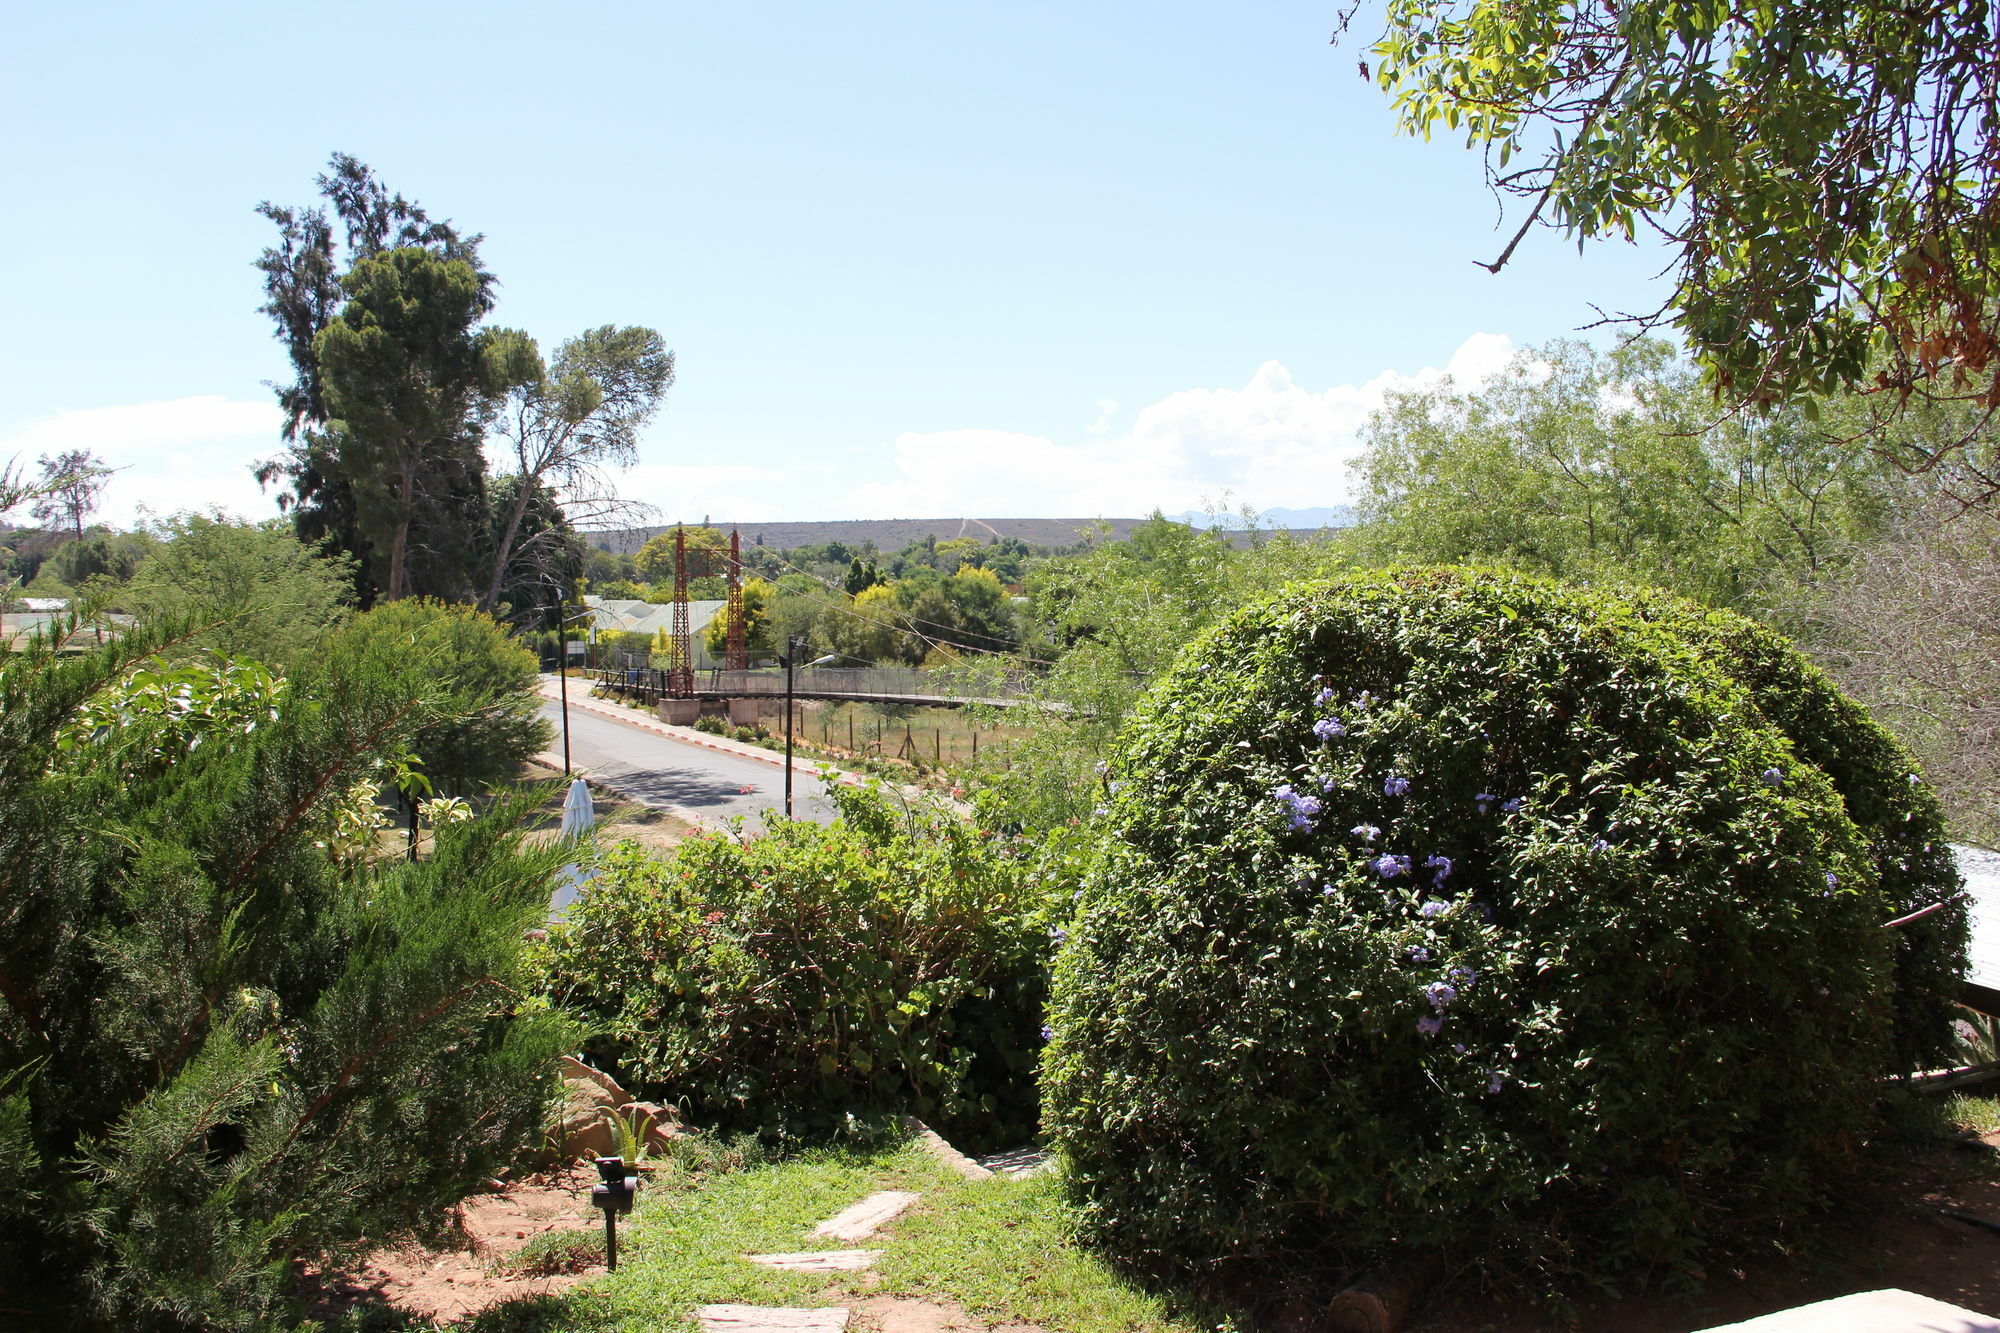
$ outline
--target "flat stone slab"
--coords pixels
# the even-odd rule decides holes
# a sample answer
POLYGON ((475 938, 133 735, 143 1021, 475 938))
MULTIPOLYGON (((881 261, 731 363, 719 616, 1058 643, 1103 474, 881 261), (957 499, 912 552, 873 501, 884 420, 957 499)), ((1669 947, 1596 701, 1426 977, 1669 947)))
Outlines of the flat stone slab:
POLYGON ((850 1241, 857 1241, 872 1235, 877 1229, 898 1217, 919 1199, 920 1194, 903 1191, 881 1191, 871 1195, 816 1226, 814 1234, 850 1241))
POLYGON ((1897 1288, 1848 1295, 1710 1329, 1704 1333, 2000 1333, 2000 1320, 1897 1288))
POLYGON ((843 1271, 867 1269, 880 1257, 883 1251, 866 1249, 849 1249, 779 1254, 756 1254, 743 1256, 749 1262, 770 1268, 797 1271, 843 1271))
POLYGON ((1018 1179, 1030 1177, 1041 1173, 1052 1165, 1052 1160, 1047 1152, 1033 1147, 1028 1147, 994 1154, 978 1159, 978 1165, 988 1172, 1018 1179))
POLYGON ((850 1311, 840 1307, 810 1309, 761 1307, 729 1304, 699 1306, 695 1313, 705 1333, 842 1333, 850 1317, 850 1311))

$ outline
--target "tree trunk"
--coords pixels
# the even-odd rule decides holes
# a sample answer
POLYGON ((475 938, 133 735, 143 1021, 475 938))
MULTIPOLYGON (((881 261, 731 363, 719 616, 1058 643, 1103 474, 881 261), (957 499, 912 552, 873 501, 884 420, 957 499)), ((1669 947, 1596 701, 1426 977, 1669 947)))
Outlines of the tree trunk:
POLYGON ((530 479, 522 474, 501 540, 496 544, 493 567, 488 587, 479 604, 479 609, 490 614, 494 610, 507 567, 511 561, 514 546, 530 494, 530 479))
POLYGON ((406 465, 404 469, 399 490, 399 512, 390 550, 388 576, 386 582, 386 600, 397 600, 406 595, 406 573, 408 536, 411 523, 411 506, 414 489, 414 470, 406 465))

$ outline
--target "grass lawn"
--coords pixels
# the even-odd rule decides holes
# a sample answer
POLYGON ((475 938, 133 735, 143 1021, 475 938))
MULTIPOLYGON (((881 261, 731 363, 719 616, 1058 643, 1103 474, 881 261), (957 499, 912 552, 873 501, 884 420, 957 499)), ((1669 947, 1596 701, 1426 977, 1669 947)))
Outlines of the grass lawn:
MULTIPOLYGON (((648 1179, 634 1216, 620 1222, 619 1271, 600 1275, 561 1296, 515 1300, 451 1328, 469 1333, 663 1333, 695 1328, 693 1308, 714 1302, 816 1308, 891 1295, 952 1302, 990 1323, 1036 1323, 1061 1333, 1189 1333, 1216 1325, 1178 1313, 1067 1243, 1066 1213, 1048 1179, 965 1181, 912 1145, 888 1147, 819 1149, 780 1162, 737 1170, 716 1169, 714 1150, 698 1150, 648 1179), (846 1243, 810 1235, 813 1226, 870 1193, 886 1189, 918 1191, 923 1198, 911 1211, 856 1247, 885 1251, 872 1272, 775 1272, 746 1262, 742 1254, 848 1248, 846 1243)), ((345 1330, 425 1329, 431 1324, 361 1317, 333 1327, 345 1330)))

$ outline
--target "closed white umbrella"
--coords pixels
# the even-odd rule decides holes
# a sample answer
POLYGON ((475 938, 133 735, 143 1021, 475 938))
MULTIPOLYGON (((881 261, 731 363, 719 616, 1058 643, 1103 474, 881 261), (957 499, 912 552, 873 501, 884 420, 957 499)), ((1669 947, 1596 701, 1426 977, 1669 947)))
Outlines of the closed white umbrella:
POLYGON ((560 830, 562 836, 568 838, 579 838, 590 830, 594 822, 594 805, 586 780, 579 778, 572 781, 568 790, 564 804, 560 830))
MULTIPOLYGON (((587 783, 579 777, 571 783, 566 796, 560 828, 560 836, 566 839, 579 839, 588 833, 594 822, 594 806, 587 783)), ((550 906, 551 918, 565 914, 567 907, 578 899, 582 888, 590 877, 577 863, 571 863, 561 869, 550 906)))

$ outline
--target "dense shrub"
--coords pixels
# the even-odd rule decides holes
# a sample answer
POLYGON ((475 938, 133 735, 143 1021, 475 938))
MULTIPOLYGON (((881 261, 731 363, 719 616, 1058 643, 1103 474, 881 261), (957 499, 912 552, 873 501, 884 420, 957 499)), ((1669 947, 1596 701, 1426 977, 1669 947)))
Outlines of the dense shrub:
MULTIPOLYGON (((1627 603, 1521 577, 1419 569, 1305 585, 1241 612, 1192 646, 1134 715, 1110 774, 1105 848, 1057 965, 1044 1118, 1065 1154, 1088 1234, 1130 1259, 1167 1267, 1301 1250, 1338 1263, 1431 1249, 1542 1271, 1690 1270, 1710 1245, 1776 1235, 1808 1206, 1867 1122, 1878 1078, 1896 1065, 1892 1000, 1897 938, 1881 924, 1901 906, 1951 887, 1927 859, 1885 894, 1872 849, 1814 757, 1873 773, 1895 765, 1860 716, 1826 701, 1777 643, 1713 621, 1690 641, 1685 607, 1643 616, 1627 603), (1800 746, 1758 709, 1756 689, 1780 695, 1804 682, 1811 697, 1787 717, 1800 746), (1766 675, 1747 691, 1726 670, 1766 675)), ((1940 991, 1949 948, 1906 956, 1909 979, 1940 991)))
POLYGON ((979 1142, 1026 1134, 1035 1115, 1032 1077, 1042 1018, 1047 938, 1033 869, 1021 846, 978 829, 946 808, 897 806, 877 788, 832 787, 840 816, 831 826, 773 819, 760 837, 697 836, 660 859, 628 843, 606 854, 590 887, 551 935, 544 964, 548 993, 609 1044, 622 1076, 680 1104, 683 1115, 704 1126, 782 1134, 821 1132, 867 1111, 908 1111, 979 1142))
POLYGON ((401 662, 351 642, 279 683, 254 665, 209 659, 176 666, 143 655, 161 643, 145 632, 72 660, 38 646, 0 668, 0 1325, 39 1329, 267 1329, 292 1327, 296 1262, 440 1222, 446 1208, 511 1159, 546 1125, 556 1056, 570 1037, 554 1014, 519 1012, 522 934, 543 916, 559 851, 520 847, 518 804, 442 830, 425 861, 370 860, 344 838, 423 719, 453 710, 458 700, 408 692, 401 662))
POLYGON ((346 623, 331 636, 336 650, 369 651, 396 661, 413 693, 448 691, 456 703, 452 710, 427 719, 416 734, 413 748, 426 777, 441 791, 463 794, 515 779, 524 760, 551 742, 554 730, 541 713, 537 657, 488 615, 468 606, 412 597, 382 604, 346 623))
MULTIPOLYGON (((1673 598, 1652 597, 1635 604, 1633 610, 1676 634, 1749 691, 1762 715, 1790 740, 1799 758, 1824 772, 1841 798, 1846 813, 1863 835, 1881 889, 1899 917, 1954 895, 1960 884, 1942 805, 1931 785, 1919 777, 1911 757, 1884 727, 1779 635, 1733 612, 1708 610, 1673 598)), ((1934 912, 1898 929, 1892 1068, 1901 1073, 1955 1061, 1952 1027, 1969 936, 1968 913, 1958 908, 1934 912)))

